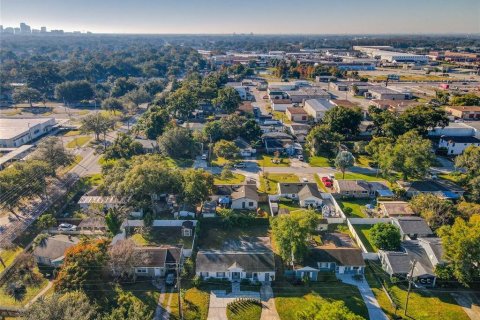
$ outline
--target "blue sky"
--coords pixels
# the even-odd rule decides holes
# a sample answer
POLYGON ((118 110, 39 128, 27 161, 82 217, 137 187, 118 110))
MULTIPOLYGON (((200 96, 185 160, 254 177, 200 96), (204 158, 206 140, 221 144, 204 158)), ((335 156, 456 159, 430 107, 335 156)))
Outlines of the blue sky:
POLYGON ((76 30, 111 33, 223 33, 294 34, 300 33, 319 34, 404 33, 408 34, 427 33, 480 33, 480 0, 295 0, 0 0, 0 11, 1 25, 10 26, 25 22, 33 27, 63 28, 68 31, 76 30))

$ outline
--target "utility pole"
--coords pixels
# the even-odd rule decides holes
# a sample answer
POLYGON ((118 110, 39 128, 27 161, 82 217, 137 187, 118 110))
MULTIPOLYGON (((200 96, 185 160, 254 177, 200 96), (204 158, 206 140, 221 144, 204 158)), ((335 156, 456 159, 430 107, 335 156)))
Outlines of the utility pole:
MULTIPOLYGON (((180 263, 181 263, 180 260, 177 264, 176 273, 177 271, 177 277, 178 295, 179 314, 181 320, 183 320, 183 308, 181 298, 181 280, 180 263)), ((181 260, 181 257, 180 258, 181 260)))
POLYGON ((413 272, 417 261, 414 258, 413 263, 411 269, 410 268, 409 283, 408 290, 406 300, 404 312, 404 315, 407 315, 407 311, 409 299, 410 291, 411 291, 411 287, 413 280, 413 272))

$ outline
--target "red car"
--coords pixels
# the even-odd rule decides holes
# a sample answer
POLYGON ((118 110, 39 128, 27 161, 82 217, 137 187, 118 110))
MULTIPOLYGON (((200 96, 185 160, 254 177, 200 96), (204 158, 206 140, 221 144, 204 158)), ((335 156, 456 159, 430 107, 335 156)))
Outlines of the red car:
POLYGON ((324 176, 321 178, 322 182, 326 182, 331 180, 328 178, 328 177, 324 176))
POLYGON ((326 181, 324 182, 323 182, 326 187, 331 188, 332 186, 332 182, 330 181, 326 181))

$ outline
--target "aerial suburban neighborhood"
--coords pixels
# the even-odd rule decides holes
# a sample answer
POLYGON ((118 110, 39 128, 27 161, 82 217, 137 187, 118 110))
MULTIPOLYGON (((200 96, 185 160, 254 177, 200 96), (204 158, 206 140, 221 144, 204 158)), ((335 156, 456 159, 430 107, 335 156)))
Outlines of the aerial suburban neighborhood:
MULTIPOLYGON (((353 31, 340 35, 320 30, 307 35, 234 33, 198 31, 163 34, 163 30, 98 32, 95 25, 64 30, 9 23, 18 12, 10 3, 1 14, 9 17, 0 30, 0 319, 94 319, 109 320, 132 319, 243 320, 480 319, 480 40, 477 15, 477 32, 422 35, 388 34, 355 36, 353 31)), ((461 0, 465 10, 473 1, 461 0)))

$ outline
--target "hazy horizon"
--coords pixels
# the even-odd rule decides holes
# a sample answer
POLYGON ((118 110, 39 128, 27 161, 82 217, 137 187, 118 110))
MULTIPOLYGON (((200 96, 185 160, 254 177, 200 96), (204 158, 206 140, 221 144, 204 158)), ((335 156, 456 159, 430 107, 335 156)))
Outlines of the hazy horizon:
POLYGON ((85 0, 80 2, 74 1, 48 0, 41 1, 27 0, 1 0, 1 20, 4 27, 18 26, 21 21, 37 29, 44 25, 49 29, 62 29, 66 31, 90 31, 95 33, 116 34, 139 34, 164 35, 168 34, 189 35, 224 35, 253 33, 259 35, 397 35, 476 34, 480 33, 480 0, 460 0, 454 1, 436 0, 405 0, 401 2, 390 2, 375 0, 365 0, 361 2, 353 0, 345 0, 338 3, 322 0, 302 0, 292 4, 286 0, 243 1, 221 0, 200 1, 190 0, 179 1, 167 0, 152 1, 146 0, 103 1, 85 0))

